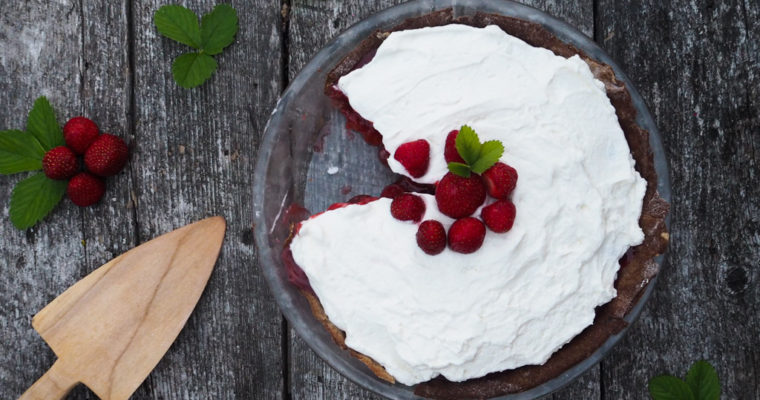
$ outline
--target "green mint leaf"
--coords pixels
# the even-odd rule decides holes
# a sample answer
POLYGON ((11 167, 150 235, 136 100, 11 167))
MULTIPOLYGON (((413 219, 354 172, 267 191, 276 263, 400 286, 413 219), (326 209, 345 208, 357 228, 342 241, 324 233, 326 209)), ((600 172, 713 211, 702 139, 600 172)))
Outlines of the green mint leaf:
POLYGON ((45 152, 38 140, 31 134, 16 130, 8 130, 4 131, 0 131, 0 174, 11 174, 21 172, 38 170, 42 168, 42 159, 45 152))
POLYGON ((482 144, 477 162, 470 164, 474 173, 481 174, 490 168, 496 163, 498 162, 504 151, 504 146, 499 140, 491 140, 482 144))
POLYGON ((653 400, 697 400, 691 390, 688 384, 679 378, 667 375, 663 375, 651 379, 648 386, 650 395, 652 396, 653 400))
POLYGON ((63 180, 52 180, 46 177, 44 173, 40 172, 32 176, 17 183, 12 192, 10 204, 10 217, 11 221, 16 228, 20 230, 24 230, 32 226, 42 219, 56 206, 63 196, 66 190, 67 185, 67 181, 63 180))
POLYGON ((217 64, 213 57, 206 54, 196 53, 187 53, 176 58, 172 66, 172 71, 175 81, 181 86, 185 88, 190 88, 197 87, 211 77, 217 67, 217 64))
POLYGON ((687 374, 685 379, 695 396, 697 400, 719 400, 721 389, 719 379, 716 371, 712 365, 706 361, 698 361, 692 365, 687 374))
POLYGON ((460 129, 455 141, 455 145, 459 154, 468 165, 473 165, 477 160, 479 156, 481 146, 479 138, 473 129, 467 125, 463 125, 460 129))
POLYGON ((198 17, 193 11, 178 5, 165 5, 158 9, 154 14, 154 24, 159 33, 169 38, 197 49, 201 49, 201 32, 198 21, 198 17))
POLYGON ((205 14, 202 18, 200 30, 201 38, 201 45, 204 53, 211 55, 221 53, 224 48, 233 43, 236 34, 238 29, 238 18, 236 10, 227 4, 219 4, 209 13, 205 14))
POLYGON ((467 178, 470 177, 471 170, 469 166, 465 164, 457 162, 448 162, 448 168, 450 172, 456 175, 467 178))
POLYGON ((39 142, 46 151, 58 146, 64 145, 64 140, 62 131, 56 119, 55 112, 47 99, 43 95, 35 100, 33 107, 29 113, 27 121, 27 132, 32 134, 39 142))

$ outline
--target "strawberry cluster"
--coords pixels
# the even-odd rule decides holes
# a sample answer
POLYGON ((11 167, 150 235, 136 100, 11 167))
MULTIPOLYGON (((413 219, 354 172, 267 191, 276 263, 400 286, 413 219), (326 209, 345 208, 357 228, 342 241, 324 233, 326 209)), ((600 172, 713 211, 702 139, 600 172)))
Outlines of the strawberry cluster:
MULTIPOLYGON (((450 131, 445 144, 444 155, 450 171, 436 184, 435 191, 436 204, 441 213, 455 219, 447 233, 441 221, 427 220, 420 223, 416 237, 418 245, 425 253, 432 255, 441 253, 447 245, 451 250, 466 254, 475 252, 482 246, 487 229, 495 233, 505 233, 512 228, 516 214, 516 208, 509 198, 516 185, 518 176, 516 170, 508 165, 497 161, 503 153, 503 147, 499 141, 492 141, 481 144, 477 135, 471 128, 464 126, 459 130, 450 131), (495 200, 488 205, 481 208, 489 196, 495 200), (480 212, 479 218, 473 216, 479 208, 480 212)), ((384 189, 382 196, 393 198, 391 205, 391 214, 399 220, 419 222, 423 218, 425 211, 424 201, 419 196, 405 192, 397 185, 390 185, 384 189)), ((401 145, 394 156, 415 178, 425 174, 429 160, 429 145, 425 140, 419 140, 401 145)))
POLYGON ((120 137, 105 133, 101 134, 99 128, 92 120, 81 116, 72 118, 64 125, 63 132, 66 145, 53 148, 44 155, 42 162, 44 172, 48 178, 56 180, 68 180, 67 193, 72 202, 79 206, 84 207, 92 205, 98 202, 105 192, 105 182, 103 178, 114 175, 122 170, 128 159, 128 147, 120 137), (86 170, 82 172, 80 157, 83 157, 84 165, 86 170))

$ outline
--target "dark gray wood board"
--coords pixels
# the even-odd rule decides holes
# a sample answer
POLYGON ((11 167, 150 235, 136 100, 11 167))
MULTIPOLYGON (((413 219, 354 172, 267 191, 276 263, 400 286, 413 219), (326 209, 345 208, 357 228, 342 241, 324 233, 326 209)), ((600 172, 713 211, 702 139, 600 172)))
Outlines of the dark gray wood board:
POLYGON ((652 376, 663 373, 684 375, 690 364, 699 359, 707 359, 715 365, 721 378, 725 399, 757 399, 760 370, 760 316, 757 263, 760 258, 760 190, 758 186, 757 167, 760 155, 760 121, 758 117, 758 34, 757 16, 760 5, 757 1, 698 2, 694 3, 649 1, 624 3, 614 1, 601 1, 598 6, 597 23, 598 38, 604 47, 623 67, 649 104, 664 138, 670 164, 673 195, 671 238, 667 266, 661 273, 657 289, 638 322, 602 365, 605 399, 638 399, 646 397, 646 382, 652 376))

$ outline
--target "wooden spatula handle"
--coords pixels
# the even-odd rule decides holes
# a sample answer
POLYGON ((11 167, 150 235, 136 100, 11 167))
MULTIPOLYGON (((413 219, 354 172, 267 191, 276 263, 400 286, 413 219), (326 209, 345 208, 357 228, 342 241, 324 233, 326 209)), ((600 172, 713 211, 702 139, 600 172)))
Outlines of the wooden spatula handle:
POLYGON ((60 362, 56 361, 50 369, 41 377, 25 392, 21 396, 18 400, 60 400, 69 393, 74 386, 78 383, 76 379, 72 378, 64 371, 60 362))

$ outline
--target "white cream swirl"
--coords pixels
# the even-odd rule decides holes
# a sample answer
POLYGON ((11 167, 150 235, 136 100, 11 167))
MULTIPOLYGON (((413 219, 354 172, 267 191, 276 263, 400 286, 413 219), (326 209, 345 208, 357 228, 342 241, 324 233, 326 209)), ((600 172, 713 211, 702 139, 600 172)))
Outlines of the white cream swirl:
MULTIPOLYGON (((291 247, 295 261, 302 267, 331 321, 346 333, 346 345, 376 360, 401 383, 416 384, 441 374, 455 382, 529 364, 541 364, 593 321, 595 307, 611 300, 616 294, 613 285, 621 257, 629 247, 639 244, 644 238, 638 223, 646 183, 633 168, 634 162, 602 83, 596 80, 580 57, 565 59, 545 49, 533 47, 493 26, 480 29, 458 24, 392 33, 382 44, 372 62, 340 79, 339 88, 347 95, 353 108, 374 124, 391 154, 403 142, 425 138, 431 143, 431 168, 418 182, 434 183, 444 175, 443 147, 447 133, 465 123, 473 127, 484 140, 499 139, 507 148, 502 160, 517 169, 520 178, 512 199, 518 211, 513 229, 505 234, 488 233, 481 249, 467 256, 447 250, 436 256, 425 255, 415 244, 416 224, 392 219, 387 199, 330 211, 304 222, 291 247)), ((438 219, 448 227, 452 221, 438 212, 433 196, 423 195, 427 205, 426 219, 438 219)), ((404 174, 403 167, 390 158, 392 170, 404 174)))

